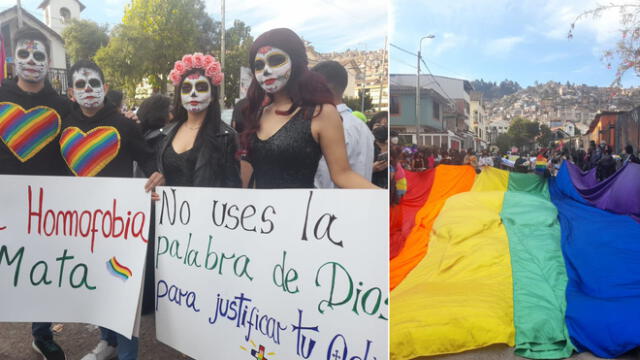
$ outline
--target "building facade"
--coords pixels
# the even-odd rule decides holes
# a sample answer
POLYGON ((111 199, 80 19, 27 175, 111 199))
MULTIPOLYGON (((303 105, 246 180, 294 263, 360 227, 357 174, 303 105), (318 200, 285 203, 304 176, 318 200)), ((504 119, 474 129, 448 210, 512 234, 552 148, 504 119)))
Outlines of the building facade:
POLYGON ((488 144, 488 139, 486 126, 487 120, 486 110, 484 102, 483 93, 475 91, 472 91, 470 95, 470 130, 474 135, 473 149, 476 151, 486 149, 488 144))
MULTIPOLYGON (((470 82, 466 80, 428 74, 420 76, 420 88, 438 94, 441 99, 444 99, 445 105, 442 116, 443 120, 439 128, 435 128, 434 137, 439 136, 447 139, 440 142, 442 146, 449 144, 448 148, 459 149, 474 148, 474 133, 470 131, 470 94, 473 89, 470 82)), ((392 98, 395 94, 394 89, 401 89, 412 88, 415 95, 416 84, 417 76, 412 74, 390 74, 392 98)), ((421 137, 418 141, 419 146, 423 144, 421 137)), ((427 136, 426 141, 426 145, 429 145, 427 136)), ((415 105, 415 99, 413 103, 415 105)))

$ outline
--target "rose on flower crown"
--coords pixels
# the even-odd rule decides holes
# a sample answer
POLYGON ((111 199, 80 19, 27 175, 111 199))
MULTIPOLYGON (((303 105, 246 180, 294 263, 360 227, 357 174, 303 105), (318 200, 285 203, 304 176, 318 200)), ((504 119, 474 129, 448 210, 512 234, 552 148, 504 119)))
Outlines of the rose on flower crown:
POLYGON ((184 55, 182 59, 175 62, 174 67, 169 75, 169 79, 173 84, 174 86, 178 86, 187 71, 194 69, 202 69, 205 77, 209 78, 213 85, 218 86, 224 81, 224 75, 221 71, 221 64, 211 55, 205 55, 201 53, 190 54, 184 55))

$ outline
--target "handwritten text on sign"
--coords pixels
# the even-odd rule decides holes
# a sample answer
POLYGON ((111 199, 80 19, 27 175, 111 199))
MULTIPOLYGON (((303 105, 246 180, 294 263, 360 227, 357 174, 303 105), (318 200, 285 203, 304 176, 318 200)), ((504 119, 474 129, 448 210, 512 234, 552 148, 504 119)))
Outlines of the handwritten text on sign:
POLYGON ((160 340, 197 359, 274 359, 381 360, 387 358, 388 296, 388 229, 386 192, 366 190, 266 190, 159 188, 161 199, 156 205, 156 315, 157 335, 160 340))
POLYGON ((18 176, 0 176, 0 285, 3 301, 0 310, 0 321, 30 322, 34 321, 83 322, 104 326, 127 336, 132 334, 142 281, 148 233, 150 197, 144 191, 144 180, 91 178, 18 176))

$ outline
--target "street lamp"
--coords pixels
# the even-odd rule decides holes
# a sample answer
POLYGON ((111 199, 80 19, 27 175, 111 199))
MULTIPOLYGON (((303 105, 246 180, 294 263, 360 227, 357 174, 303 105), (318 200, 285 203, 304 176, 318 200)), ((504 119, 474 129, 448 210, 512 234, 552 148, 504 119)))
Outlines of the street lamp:
POLYGON ((416 90, 416 145, 419 145, 420 123, 420 116, 421 112, 420 103, 420 73, 421 53, 422 41, 425 39, 432 39, 436 36, 431 34, 430 35, 424 36, 420 38, 418 50, 417 55, 417 67, 416 90))

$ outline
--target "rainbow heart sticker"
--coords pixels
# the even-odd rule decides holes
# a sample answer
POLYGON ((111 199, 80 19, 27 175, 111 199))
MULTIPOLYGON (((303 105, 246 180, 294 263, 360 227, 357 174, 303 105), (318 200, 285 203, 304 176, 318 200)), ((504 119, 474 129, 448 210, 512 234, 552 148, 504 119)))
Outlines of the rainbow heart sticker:
POLYGON ((51 108, 44 106, 39 106, 32 108, 28 111, 16 104, 8 102, 0 102, 0 138, 9 149, 21 162, 25 162, 37 154, 41 149, 54 140, 60 131, 61 125, 61 119, 58 113, 51 108))
POLYGON ((120 264, 117 260, 115 256, 113 257, 107 261, 107 268, 111 274, 124 280, 128 280, 132 275, 132 271, 128 268, 127 267, 120 264))
POLYGON ((63 130, 60 140, 60 147, 62 155, 71 171, 77 176, 95 176, 112 160, 117 156, 120 148, 120 135, 114 127, 108 126, 99 126, 86 133, 86 134, 76 127, 69 127, 63 130))

